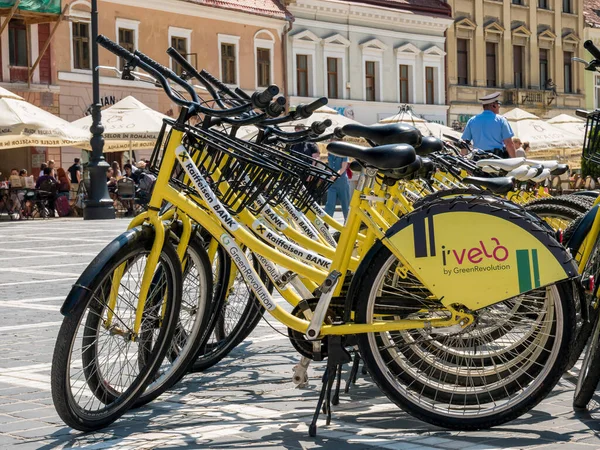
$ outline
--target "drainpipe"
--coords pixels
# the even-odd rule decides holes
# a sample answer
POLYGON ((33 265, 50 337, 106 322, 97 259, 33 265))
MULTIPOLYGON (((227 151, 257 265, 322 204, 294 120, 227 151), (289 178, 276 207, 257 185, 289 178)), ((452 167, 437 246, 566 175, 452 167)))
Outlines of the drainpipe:
POLYGON ((290 17, 284 27, 281 40, 282 50, 283 65, 284 89, 285 94, 288 99, 286 103, 286 112, 289 111, 290 102, 289 101, 290 94, 288 90, 287 80, 288 82, 287 73, 287 38, 289 33, 293 27, 293 17, 290 17))

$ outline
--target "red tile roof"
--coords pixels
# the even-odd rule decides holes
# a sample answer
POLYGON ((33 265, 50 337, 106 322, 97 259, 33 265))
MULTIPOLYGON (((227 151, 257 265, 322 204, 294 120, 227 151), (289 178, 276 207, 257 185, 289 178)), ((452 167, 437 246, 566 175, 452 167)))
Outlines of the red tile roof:
POLYGON ((584 15, 584 22, 594 27, 600 27, 600 0, 584 0, 584 7, 583 11, 584 15))
POLYGON ((275 18, 278 19, 291 19, 291 15, 281 3, 277 0, 182 0, 188 2, 206 6, 214 7, 223 9, 234 10, 251 14, 275 18))
POLYGON ((438 15, 450 17, 452 16, 451 7, 445 1, 441 0, 346 0, 355 3, 359 3, 368 4, 395 9, 404 10, 408 10, 427 15, 438 15))

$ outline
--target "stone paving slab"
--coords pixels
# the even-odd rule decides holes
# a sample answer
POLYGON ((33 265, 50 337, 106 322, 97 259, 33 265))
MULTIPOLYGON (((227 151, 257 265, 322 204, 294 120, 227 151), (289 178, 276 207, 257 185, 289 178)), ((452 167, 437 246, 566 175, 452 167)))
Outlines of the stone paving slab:
MULTIPOLYGON (((501 449, 574 449, 588 450, 600 448, 600 404, 594 403, 588 413, 573 412, 571 405, 576 373, 567 374, 548 398, 530 412, 517 420, 494 429, 471 432, 448 431, 420 422, 391 404, 365 376, 359 376, 358 382, 334 409, 332 424, 328 426, 320 419, 317 438, 308 437, 308 427, 316 401, 323 362, 311 365, 309 388, 297 389, 291 382, 291 370, 298 357, 287 339, 265 323, 260 324, 249 339, 218 365, 204 373, 187 375, 175 388, 147 406, 131 412, 102 432, 87 434, 72 431, 63 425, 54 410, 50 390, 50 369, 55 340, 62 318, 58 310, 71 285, 93 257, 114 237, 126 229, 128 220, 86 222, 80 219, 56 219, 21 222, 0 222, 0 247, 3 251, 4 270, 0 270, 0 352, 0 448, 31 449, 79 448, 100 449, 175 449, 196 448, 227 449, 236 448, 259 449, 377 449, 421 450, 444 449, 486 450, 501 449)), ((285 332, 280 325, 270 322, 278 331, 285 332)))

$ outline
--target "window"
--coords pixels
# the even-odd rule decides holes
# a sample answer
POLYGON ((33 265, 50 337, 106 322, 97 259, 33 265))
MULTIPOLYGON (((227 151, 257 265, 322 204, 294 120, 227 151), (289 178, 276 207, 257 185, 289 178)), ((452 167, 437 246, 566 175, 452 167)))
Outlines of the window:
POLYGON ((25 21, 12 19, 9 24, 9 63, 11 66, 15 66, 28 67, 27 41, 26 26, 24 22, 25 21))
POLYGON ((308 55, 302 55, 298 54, 296 57, 297 84, 297 95, 301 97, 308 97, 308 88, 309 84, 308 75, 308 55))
POLYGON ((258 48, 257 51, 257 81, 259 87, 266 87, 271 84, 270 73, 270 49, 258 48))
MULTIPOLYGON (((184 56, 187 56, 188 51, 187 48, 187 38, 175 36, 171 36, 171 46, 184 56)), ((184 71, 182 67, 177 63, 173 61, 173 67, 172 65, 173 70, 177 75, 181 75, 184 71)))
POLYGON ((497 43, 486 42, 486 83, 487 87, 497 87, 497 43))
POLYGON ((514 85, 516 88, 520 88, 524 87, 524 59, 523 61, 524 53, 524 47, 520 46, 513 46, 513 61, 514 81, 514 85))
POLYGON ((595 79, 595 94, 594 99, 595 103, 594 104, 594 108, 597 109, 600 107, 600 76, 596 76, 595 79))
POLYGON ((466 39, 457 39, 457 54, 458 76, 458 85, 469 85, 469 41, 466 39))
POLYGON ((409 66, 404 64, 399 66, 399 81, 400 103, 410 103, 409 94, 409 66))
POLYGON ((83 22, 72 22, 73 38, 73 67, 77 69, 91 70, 90 53, 90 24, 83 22))
POLYGON ((339 62, 338 58, 327 57, 327 81, 328 97, 336 99, 339 98, 339 72, 338 68, 339 62))
POLYGON ((573 52, 564 52, 564 93, 574 93, 573 73, 573 69, 572 62, 573 52))
POLYGON ((563 0, 562 3, 562 11, 565 13, 573 13, 572 6, 572 0, 563 0))
POLYGON ((548 50, 546 49, 539 49, 539 61, 540 83, 540 88, 545 89, 547 85, 549 78, 549 71, 548 50))
POLYGON ((236 53, 235 44, 221 43, 221 55, 222 77, 222 81, 227 84, 236 84, 236 63, 235 59, 236 53))
MULTIPOLYGON (((118 33, 119 33, 118 38, 118 42, 122 47, 131 52, 135 51, 134 36, 135 32, 131 29, 119 28, 118 33)), ((120 67, 122 70, 126 62, 124 59, 120 58, 120 67)))
POLYGON ((365 78, 366 100, 369 101, 375 101, 376 97, 375 92, 376 85, 375 80, 375 61, 365 61, 365 78))
POLYGON ((517 5, 524 5, 523 0, 512 0, 512 4, 517 5))
POLYGON ((434 67, 425 67, 426 94, 426 104, 434 104, 435 102, 434 76, 434 67))
POLYGON ((538 7, 541 9, 550 9, 549 4, 549 0, 538 0, 538 7))

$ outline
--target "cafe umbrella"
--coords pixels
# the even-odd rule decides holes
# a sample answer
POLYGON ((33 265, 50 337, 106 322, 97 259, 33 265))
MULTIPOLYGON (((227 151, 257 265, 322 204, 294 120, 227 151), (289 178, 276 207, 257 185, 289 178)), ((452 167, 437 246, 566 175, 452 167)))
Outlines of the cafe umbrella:
MULTIPOLYGON (((152 149, 159 135, 164 119, 169 117, 150 108, 132 96, 128 96, 108 108, 102 110, 102 123, 104 127, 103 137, 105 141, 103 153, 148 149, 152 149)), ((92 116, 86 116, 71 123, 80 130, 88 130, 92 123, 92 116)), ((78 146, 90 151, 89 135, 88 131, 88 141, 78 146)))
POLYGON ((33 146, 46 147, 79 146, 89 139, 89 131, 83 130, 56 116, 26 101, 21 97, 5 89, 0 86, 0 149, 9 149, 33 146))

